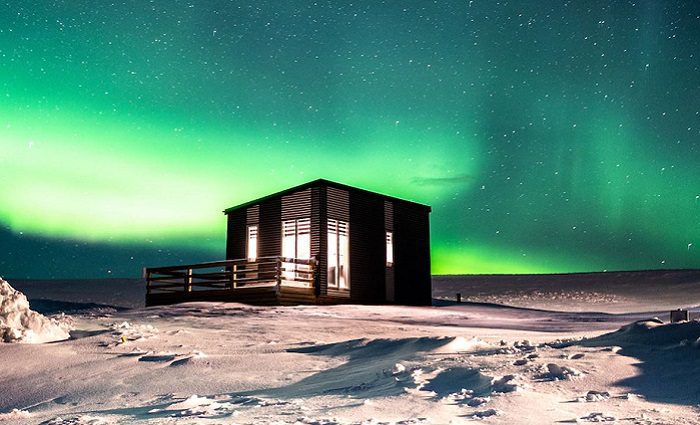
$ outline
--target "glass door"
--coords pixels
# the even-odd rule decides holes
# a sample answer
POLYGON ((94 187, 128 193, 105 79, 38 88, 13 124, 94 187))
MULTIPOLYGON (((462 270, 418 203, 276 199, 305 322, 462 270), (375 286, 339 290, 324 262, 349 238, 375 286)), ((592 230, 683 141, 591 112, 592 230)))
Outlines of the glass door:
POLYGON ((347 222, 331 219, 329 219, 327 231, 328 239, 328 286, 341 289, 349 289, 349 226, 347 222))
POLYGON ((282 256, 285 260, 281 261, 283 270, 282 275, 282 280, 294 281, 301 280, 301 284, 310 277, 310 267, 305 264, 298 264, 292 260, 298 259, 301 260, 308 260, 311 258, 310 239, 310 219, 306 218, 302 219, 282 221, 282 231, 283 235, 282 242, 282 256))

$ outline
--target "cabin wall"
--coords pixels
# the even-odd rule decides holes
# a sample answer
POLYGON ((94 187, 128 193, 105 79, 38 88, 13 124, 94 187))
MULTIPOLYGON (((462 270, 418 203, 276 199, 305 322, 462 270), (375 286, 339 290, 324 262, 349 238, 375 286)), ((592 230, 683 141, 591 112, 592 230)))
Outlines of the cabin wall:
POLYGON ((258 257, 268 257, 279 256, 281 253, 282 233, 281 226, 281 220, 282 202, 281 198, 275 198, 262 201, 259 205, 258 242, 258 257))
POLYGON ((318 260, 314 285, 316 297, 327 295, 327 229, 325 224, 327 220, 326 195, 326 187, 313 187, 311 190, 311 254, 318 260))
MULTIPOLYGON (((394 303, 396 299, 395 294, 395 275, 393 266, 386 266, 386 241, 385 243, 384 255, 385 267, 385 300, 390 303, 394 303)), ((386 231, 393 232, 394 228, 393 202, 389 201, 384 201, 384 230, 386 231)))
POLYGON ((258 225, 259 223, 259 205, 254 205, 247 208, 246 209, 246 220, 247 226, 258 225))
POLYGON ((384 199, 380 196, 367 193, 350 191, 349 198, 350 271, 350 280, 351 286, 350 297, 353 302, 375 303, 385 303, 385 262, 384 199))
MULTIPOLYGON (((311 200, 312 188, 304 190, 278 198, 273 198, 262 201, 258 204, 232 211, 228 215, 227 238, 227 258, 232 259, 246 258, 247 226, 258 225, 258 257, 268 257, 281 255, 282 230, 282 221, 287 220, 311 217, 311 200)), ((312 256, 313 252, 313 236, 312 238, 312 256)))
MULTIPOLYGON (((310 218, 311 212, 312 192, 311 188, 306 188, 308 189, 282 196, 282 201, 281 220, 289 220, 305 218, 310 218)), ((281 233, 281 221, 279 227, 281 233)))
MULTIPOLYGON (((311 257, 319 258, 320 248, 320 241, 319 234, 320 230, 319 221, 319 211, 317 207, 319 200, 319 187, 311 187, 306 189, 288 194, 281 197, 281 218, 278 224, 278 231, 281 236, 282 232, 282 221, 310 218, 310 251, 311 257)), ((318 282, 315 282, 316 286, 316 297, 318 294, 318 282)), ((281 255, 281 244, 280 247, 276 255, 281 255)))
POLYGON ((281 198, 264 200, 261 203, 229 212, 227 220, 227 244, 226 259, 242 259, 247 257, 246 247, 247 243, 247 226, 258 225, 258 257, 280 256, 281 250, 281 198))
POLYGON ((238 259, 245 258, 246 254, 246 209, 242 209, 233 211, 227 215, 227 230, 226 253, 226 259, 238 259))
POLYGON ((327 194, 327 210, 328 218, 349 222, 350 218, 349 205, 350 200, 349 197, 350 195, 348 191, 330 187, 326 188, 327 194))
POLYGON ((429 213, 428 209, 407 204, 395 202, 393 208, 394 230, 393 237, 394 255, 395 301, 400 304, 417 305, 428 305, 432 304, 430 264, 430 244, 429 213))

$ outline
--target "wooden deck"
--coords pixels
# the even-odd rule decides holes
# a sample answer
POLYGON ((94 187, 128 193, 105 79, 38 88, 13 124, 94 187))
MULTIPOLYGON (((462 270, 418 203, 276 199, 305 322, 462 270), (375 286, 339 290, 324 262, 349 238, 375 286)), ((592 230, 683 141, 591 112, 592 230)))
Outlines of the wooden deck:
POLYGON ((258 305, 281 305, 314 304, 319 302, 316 293, 316 261, 279 257, 264 257, 252 261, 244 259, 219 261, 215 262, 154 268, 145 268, 144 273, 147 284, 146 306, 170 304, 193 301, 218 301, 239 302, 258 305))

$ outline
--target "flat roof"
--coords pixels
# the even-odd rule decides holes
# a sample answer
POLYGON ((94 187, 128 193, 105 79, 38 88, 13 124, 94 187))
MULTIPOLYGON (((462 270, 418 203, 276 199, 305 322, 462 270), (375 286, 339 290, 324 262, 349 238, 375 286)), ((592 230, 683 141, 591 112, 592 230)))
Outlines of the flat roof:
POLYGON ((365 193, 384 198, 389 200, 401 202, 428 209, 428 213, 431 211, 431 207, 427 205, 375 192, 323 179, 317 179, 312 181, 261 197, 229 208, 223 211, 226 214, 232 211, 242 208, 257 204, 266 200, 282 196, 312 187, 326 186, 344 190, 365 193))

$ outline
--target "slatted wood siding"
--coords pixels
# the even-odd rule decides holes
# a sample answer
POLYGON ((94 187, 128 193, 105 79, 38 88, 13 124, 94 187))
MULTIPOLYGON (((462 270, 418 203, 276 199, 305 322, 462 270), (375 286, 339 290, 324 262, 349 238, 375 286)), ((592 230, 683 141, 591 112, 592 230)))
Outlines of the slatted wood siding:
POLYGON ((424 208, 406 203, 394 202, 394 263, 396 302, 400 304, 417 305, 428 305, 432 304, 430 264, 429 219, 428 211, 424 208))
POLYGON ((226 256, 227 259, 236 259, 245 258, 246 254, 246 244, 247 240, 246 229, 246 209, 241 209, 229 213, 227 217, 227 233, 226 256))
POLYGON ((304 218, 310 218, 311 210, 311 195, 312 193, 311 188, 307 188, 307 189, 289 194, 282 197, 282 203, 281 220, 290 220, 304 218))
POLYGON ((277 256, 281 255, 281 251, 282 235, 281 226, 282 198, 273 198, 261 202, 259 205, 258 256, 262 257, 271 256, 277 256))
MULTIPOLYGON (((306 188, 306 189, 292 192, 281 197, 281 220, 278 224, 280 235, 282 231, 282 222, 287 220, 311 219, 312 203, 313 188, 306 188)), ((309 224, 310 240, 310 254, 312 258, 319 253, 314 250, 314 238, 314 226, 312 221, 310 220, 309 224)), ((316 296, 316 289, 314 289, 314 296, 316 296)), ((281 255, 281 246, 278 255, 281 255)))
POLYGON ((385 302, 384 278, 385 274, 384 229, 384 201, 382 197, 372 193, 351 191, 349 199, 350 225, 350 280, 351 284, 350 297, 354 302, 371 303, 380 303, 385 302))
POLYGON ((311 253, 318 261, 315 286, 315 293, 317 297, 323 296, 327 295, 327 230, 326 224, 327 220, 327 202, 326 187, 321 186, 311 187, 311 253))
MULTIPOLYGON (((395 292, 395 278, 394 267, 393 265, 389 267, 385 267, 385 298, 387 302, 392 303, 396 301, 395 292)), ((393 203, 390 201, 384 201, 384 225, 385 231, 393 232, 394 226, 393 203)), ((384 255, 385 265, 386 263, 386 243, 385 246, 384 255)))
POLYGON ((259 223, 259 213, 260 209, 259 205, 255 205, 248 207, 246 210, 246 218, 247 226, 258 225, 259 223))
POLYGON ((349 209, 349 191, 339 189, 332 187, 326 188, 327 194, 327 204, 328 218, 347 222, 350 220, 349 209))

